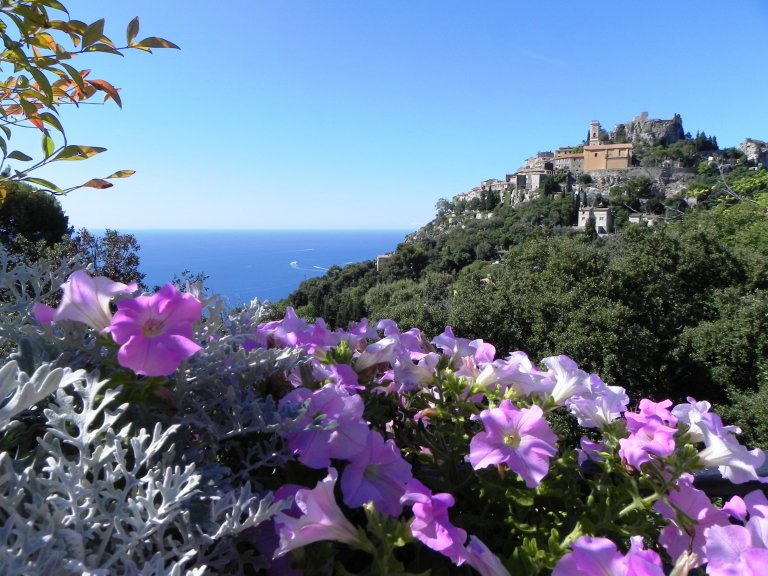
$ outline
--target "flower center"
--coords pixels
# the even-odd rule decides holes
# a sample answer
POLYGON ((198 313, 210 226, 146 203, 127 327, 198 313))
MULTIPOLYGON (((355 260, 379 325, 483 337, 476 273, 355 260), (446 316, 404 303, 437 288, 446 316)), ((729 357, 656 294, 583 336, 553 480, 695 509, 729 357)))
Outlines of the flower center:
POLYGON ((143 326, 143 332, 145 337, 149 338, 153 338, 163 333, 164 329, 163 321, 153 319, 146 322, 143 326))
POLYGON ((504 437, 504 444, 513 448, 517 447, 520 443, 521 439, 519 435, 515 433, 513 433, 504 437))

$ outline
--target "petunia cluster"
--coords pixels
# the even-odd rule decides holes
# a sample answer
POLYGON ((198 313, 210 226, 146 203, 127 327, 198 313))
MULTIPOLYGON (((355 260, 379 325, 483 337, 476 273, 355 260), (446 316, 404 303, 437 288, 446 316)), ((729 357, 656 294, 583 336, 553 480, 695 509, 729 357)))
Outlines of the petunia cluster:
MULTIPOLYGON (((519 350, 499 359, 489 343, 457 337, 449 327, 430 341, 416 328, 402 332, 389 320, 371 326, 364 320, 346 330, 330 330, 323 322, 309 323, 288 309, 284 319, 259 326, 249 346, 292 346, 306 351, 313 378, 308 382, 305 370, 285 375, 293 388, 279 400, 284 413, 296 413, 281 435, 299 463, 341 479, 337 490, 339 527, 359 509, 368 505, 387 518, 407 523, 411 537, 457 566, 469 565, 481 574, 507 574, 523 565, 507 545, 495 548, 493 544, 515 542, 522 546, 533 527, 518 516, 538 501, 540 524, 547 523, 545 508, 550 490, 576 490, 575 502, 560 501, 563 509, 580 510, 585 516, 548 524, 546 536, 559 531, 562 543, 538 569, 555 569, 557 574, 586 574, 603 565, 605 574, 661 574, 677 562, 679 574, 698 566, 719 566, 717 543, 726 538, 721 527, 740 542, 757 528, 737 532, 732 517, 716 508, 702 491, 693 496, 690 472, 716 466, 734 483, 760 479, 756 471, 765 458, 759 450, 749 451, 737 442, 737 430, 723 424, 707 403, 640 400, 636 410, 630 410, 626 391, 580 369, 568 356, 545 357, 538 366, 519 350), (495 502, 508 513, 491 515, 506 534, 495 533, 478 519, 471 506, 493 497, 519 498, 524 504, 495 502), (557 435, 550 420, 557 414, 568 414, 584 432, 577 445, 570 445, 557 435), (616 536, 623 517, 631 526, 655 511, 662 530, 649 525, 633 538, 616 536), (378 419, 373 407, 390 406, 389 420, 378 419), (731 519, 714 531, 708 529, 715 520, 731 519), (645 549, 641 542, 651 536, 656 549, 645 549), (594 499, 609 490, 611 501, 594 499), (611 488, 601 485, 610 477, 611 488)), ((361 541, 366 531, 359 529, 354 542, 348 529, 339 536, 318 528, 305 543, 331 539, 369 552, 377 547, 361 541)), ((278 522, 279 545, 275 555, 281 557, 296 537, 278 522)), ((761 547, 751 535, 749 549, 761 547)))
MULTIPOLYGON (((763 451, 746 449, 738 440, 739 429, 725 425, 707 402, 639 399, 634 405, 625 390, 583 370, 568 356, 551 356, 536 362, 520 351, 501 352, 484 340, 459 338, 450 327, 432 339, 414 327, 403 331, 392 320, 362 321, 334 330, 320 319, 310 322, 288 307, 283 318, 258 325, 238 344, 245 355, 276 347, 301 354, 301 361, 268 386, 276 409, 270 444, 290 464, 249 463, 257 485, 283 503, 282 511, 260 528, 257 548, 275 573, 300 573, 317 554, 350 572, 347 559, 359 570, 361 555, 369 557, 371 573, 447 573, 461 565, 483 575, 526 573, 630 575, 701 572, 709 574, 758 574, 768 558, 768 499, 752 486, 719 507, 696 484, 696 474, 708 468, 734 484, 762 484, 763 451)), ((37 306, 38 322, 57 325, 70 320, 88 325, 116 349, 117 363, 140 376, 169 376, 202 348, 193 331, 203 311, 199 299, 168 284, 152 295, 133 296, 137 288, 79 271, 64 284, 62 302, 56 309, 37 306)))

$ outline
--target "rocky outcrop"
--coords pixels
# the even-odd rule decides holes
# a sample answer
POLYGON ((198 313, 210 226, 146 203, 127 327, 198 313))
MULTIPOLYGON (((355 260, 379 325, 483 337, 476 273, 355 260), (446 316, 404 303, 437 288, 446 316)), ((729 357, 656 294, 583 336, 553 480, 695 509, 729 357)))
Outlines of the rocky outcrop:
POLYGON ((768 143, 758 140, 748 138, 738 147, 746 156, 748 161, 768 168, 768 143))
POLYGON ((592 179, 592 184, 586 189, 589 194, 597 194, 608 195, 612 187, 626 183, 630 180, 637 178, 647 178, 654 182, 651 189, 654 195, 670 198, 679 195, 690 186, 696 175, 695 170, 683 168, 636 167, 620 170, 608 170, 594 171, 588 173, 592 179))
POLYGON ((659 144, 668 145, 685 138, 681 116, 676 113, 671 120, 649 119, 646 112, 629 122, 622 124, 618 124, 610 134, 611 140, 615 142, 630 142, 634 144, 647 144, 654 145, 659 144))

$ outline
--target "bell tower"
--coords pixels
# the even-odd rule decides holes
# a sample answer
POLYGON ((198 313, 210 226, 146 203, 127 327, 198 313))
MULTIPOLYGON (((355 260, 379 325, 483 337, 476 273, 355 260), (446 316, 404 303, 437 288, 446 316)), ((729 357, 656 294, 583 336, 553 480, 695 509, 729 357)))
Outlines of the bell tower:
POLYGON ((599 121, 594 120, 590 123, 589 138, 589 146, 599 145, 600 141, 599 139, 600 135, 601 126, 599 121))

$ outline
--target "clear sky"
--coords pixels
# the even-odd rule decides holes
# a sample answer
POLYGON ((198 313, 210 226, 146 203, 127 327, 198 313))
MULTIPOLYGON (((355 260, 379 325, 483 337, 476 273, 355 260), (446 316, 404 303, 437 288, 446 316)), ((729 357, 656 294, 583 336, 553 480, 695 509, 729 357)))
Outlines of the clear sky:
POLYGON ((121 58, 98 54, 77 64, 121 88, 123 110, 111 104, 64 111, 70 143, 104 146, 109 151, 86 162, 60 163, 37 174, 67 186, 130 167, 138 173, 108 190, 78 190, 61 201, 72 225, 93 228, 342 228, 415 229, 433 218, 436 200, 460 194, 488 178, 502 178, 535 152, 581 143, 593 118, 608 129, 647 110, 651 118, 667 119, 679 112, 687 132, 715 134, 721 147, 738 145, 746 137, 768 140, 768 79, 765 40, 768 36, 768 4, 765 0, 717 1, 668 1, 514 2, 510 0, 235 0, 215 3, 192 0, 74 0, 68 3, 72 17, 89 21, 105 16, 107 35, 122 41, 125 26, 134 15, 141 16, 141 36, 162 36, 178 44, 182 50, 158 50, 152 55, 135 52, 121 58))

